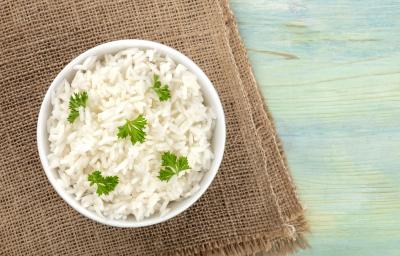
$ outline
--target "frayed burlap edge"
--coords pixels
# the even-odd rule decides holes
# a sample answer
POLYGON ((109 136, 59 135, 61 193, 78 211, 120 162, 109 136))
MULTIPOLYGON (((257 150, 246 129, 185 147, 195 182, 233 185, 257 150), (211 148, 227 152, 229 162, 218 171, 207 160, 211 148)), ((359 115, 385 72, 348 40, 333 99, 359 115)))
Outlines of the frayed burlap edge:
MULTIPOLYGON (((223 256, 234 255, 252 255, 257 251, 263 253, 258 255, 268 256, 283 255, 294 252, 300 249, 305 249, 310 247, 304 235, 310 231, 304 215, 304 210, 299 203, 297 211, 290 215, 282 218, 284 222, 284 226, 281 232, 281 236, 275 239, 271 239, 271 233, 269 236, 255 237, 249 241, 236 242, 225 247, 216 249, 210 251, 211 255, 219 255, 223 256)), ((240 37, 235 17, 229 6, 228 0, 219 0, 221 11, 225 20, 227 37, 238 42, 240 50, 246 60, 246 68, 255 87, 257 83, 253 73, 252 68, 248 60, 247 52, 243 42, 240 37)), ((287 167, 288 165, 287 159, 284 153, 283 146, 279 137, 276 132, 276 128, 273 121, 272 116, 267 107, 263 96, 258 89, 256 94, 262 101, 262 105, 265 116, 265 127, 269 127, 273 134, 274 144, 281 157, 283 167, 292 187, 295 192, 295 196, 298 202, 300 201, 298 197, 294 183, 287 167)), ((280 213, 281 211, 278 201, 277 203, 280 213)), ((236 53, 232 52, 232 56, 236 53)), ((254 104, 252 101, 250 104, 254 104)))
POLYGON ((308 227, 305 219, 302 215, 288 223, 288 224, 280 230, 268 233, 268 235, 258 235, 243 237, 237 239, 221 240, 217 242, 207 244, 195 251, 191 248, 184 249, 174 252, 173 255, 180 256, 186 256, 190 255, 201 256, 245 256, 249 255, 266 256, 278 256, 285 255, 296 252, 301 249, 305 249, 309 247, 309 245, 305 237, 304 233, 308 232, 308 227), (283 238, 282 234, 287 234, 283 238), (295 231, 295 233, 289 233, 295 231))
MULTIPOLYGON (((256 98, 248 96, 256 101, 249 101, 253 108, 263 115, 262 121, 258 120, 260 122, 255 123, 257 135, 262 138, 263 137, 262 132, 267 133, 272 133, 273 143, 281 161, 281 167, 285 174, 285 178, 289 180, 290 190, 296 192, 296 188, 288 168, 288 164, 286 156, 284 152, 283 145, 277 133, 273 118, 266 104, 266 100, 262 94, 254 75, 251 64, 249 63, 246 48, 240 36, 235 17, 229 6, 228 0, 219 0, 224 18, 225 24, 226 24, 227 36, 230 40, 231 48, 233 48, 232 44, 237 44, 240 53, 237 54, 233 53, 234 58, 242 57, 242 61, 245 62, 245 70, 241 70, 237 69, 243 73, 247 73, 251 85, 247 87, 248 93, 251 89, 255 94, 256 98)), ((296 210, 298 210, 292 213, 296 216, 304 211, 300 203, 297 193, 294 193, 295 198, 298 206, 296 210)), ((289 216, 289 218, 285 218, 286 221, 290 221, 293 217, 289 216)), ((237 60, 233 60, 237 65, 237 60)), ((246 78, 244 74, 243 78, 246 78)), ((240 78, 243 84, 242 78, 240 78)))
MULTIPOLYGON (((287 168, 288 164, 286 156, 284 152, 283 145, 277 133, 274 121, 272 115, 268 109, 264 95, 261 92, 259 88, 257 91, 257 96, 261 99, 263 103, 256 106, 262 106, 265 116, 265 127, 269 127, 274 135, 274 143, 279 153, 284 164, 287 175, 291 180, 291 176, 287 168)), ((244 44, 242 40, 239 35, 239 32, 235 17, 229 6, 228 0, 219 0, 221 5, 223 15, 224 15, 228 37, 231 38, 235 37, 238 41, 241 52, 245 57, 245 59, 248 60, 248 55, 244 44)), ((252 70, 251 64, 247 61, 246 66, 251 76, 250 78, 257 87, 257 82, 255 78, 254 74, 252 70)), ((292 181, 292 186, 295 190, 295 185, 292 181)))

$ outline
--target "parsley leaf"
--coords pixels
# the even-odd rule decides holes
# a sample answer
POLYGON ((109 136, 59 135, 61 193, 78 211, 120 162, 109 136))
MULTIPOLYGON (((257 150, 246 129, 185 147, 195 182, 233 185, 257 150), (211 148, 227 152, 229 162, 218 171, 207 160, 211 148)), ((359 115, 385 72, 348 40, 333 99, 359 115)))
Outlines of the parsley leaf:
POLYGON ((69 123, 73 123, 79 115, 79 107, 86 107, 88 98, 88 95, 86 91, 83 92, 75 93, 70 97, 69 104, 69 108, 70 112, 68 117, 67 119, 69 123))
POLYGON ((173 175, 177 174, 182 171, 185 170, 190 169, 190 167, 188 163, 187 157, 181 156, 179 158, 174 154, 170 152, 164 152, 162 156, 162 165, 164 168, 160 170, 160 173, 158 177, 161 181, 169 181, 173 175))
POLYGON ((102 176, 101 172, 98 170, 94 170, 88 177, 88 181, 90 181, 90 186, 94 185, 95 184, 97 185, 97 189, 96 192, 99 196, 103 194, 107 195, 112 191, 114 190, 119 181, 119 177, 117 176, 102 176))
POLYGON ((147 124, 147 120, 142 116, 144 115, 139 115, 136 119, 132 120, 127 120, 125 124, 123 126, 119 126, 118 128, 118 132, 117 134, 118 138, 125 138, 129 136, 132 143, 133 145, 137 142, 143 143, 145 139, 146 134, 143 129, 144 129, 147 124))
POLYGON ((159 97, 160 101, 165 101, 171 98, 170 92, 168 86, 166 84, 162 86, 158 75, 154 75, 153 78, 153 84, 152 89, 156 92, 159 97))
POLYGON ((172 168, 167 167, 164 169, 160 170, 160 173, 158 177, 161 181, 169 181, 174 174, 175 174, 174 170, 170 169, 172 168))

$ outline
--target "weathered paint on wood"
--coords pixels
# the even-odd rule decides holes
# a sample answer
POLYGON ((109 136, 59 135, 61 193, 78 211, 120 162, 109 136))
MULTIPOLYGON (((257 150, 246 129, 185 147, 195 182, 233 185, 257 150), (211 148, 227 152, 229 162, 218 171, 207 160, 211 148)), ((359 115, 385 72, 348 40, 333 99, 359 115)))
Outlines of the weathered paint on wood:
POLYGON ((400 1, 378 0, 355 1, 295 0, 231 0, 230 4, 237 18, 241 35, 247 48, 256 77, 276 121, 278 131, 283 140, 293 176, 298 187, 300 196, 307 209, 307 215, 313 232, 309 237, 312 249, 297 254, 301 256, 351 256, 400 255, 400 1))

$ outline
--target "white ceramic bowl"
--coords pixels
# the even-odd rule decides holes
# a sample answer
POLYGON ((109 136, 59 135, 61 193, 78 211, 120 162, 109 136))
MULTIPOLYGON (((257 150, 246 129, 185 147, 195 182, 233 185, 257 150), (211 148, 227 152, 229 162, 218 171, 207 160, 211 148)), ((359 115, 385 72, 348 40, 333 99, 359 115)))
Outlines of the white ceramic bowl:
POLYGON ((59 195, 72 207, 83 215, 98 222, 109 225, 119 227, 139 227, 151 225, 163 222, 177 215, 185 210, 197 201, 210 185, 217 172, 223 157, 226 134, 224 112, 218 95, 212 83, 204 73, 195 63, 178 51, 162 44, 154 42, 142 40, 120 40, 99 45, 83 53, 71 61, 56 77, 50 86, 43 100, 38 118, 37 129, 37 142, 40 159, 46 174, 50 182, 59 195), (200 188, 196 193, 189 197, 179 201, 170 204, 171 210, 165 216, 154 215, 141 221, 136 221, 133 217, 126 220, 115 220, 101 217, 80 205, 72 195, 63 190, 56 180, 58 174, 56 170, 50 168, 47 156, 49 152, 49 144, 46 123, 51 111, 51 96, 53 91, 66 79, 70 81, 77 71, 72 69, 76 65, 81 63, 88 57, 94 55, 99 56, 108 53, 113 53, 130 47, 135 47, 145 49, 155 49, 187 67, 190 71, 196 75, 201 88, 206 105, 210 106, 215 112, 217 117, 212 139, 212 146, 215 157, 210 169, 205 174, 200 184, 200 188))

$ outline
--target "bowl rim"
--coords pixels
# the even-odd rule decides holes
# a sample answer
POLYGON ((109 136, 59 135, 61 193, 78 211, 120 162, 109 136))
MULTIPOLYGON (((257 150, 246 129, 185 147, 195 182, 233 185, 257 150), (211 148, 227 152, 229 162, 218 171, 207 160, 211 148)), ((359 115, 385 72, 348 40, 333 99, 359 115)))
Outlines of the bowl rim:
POLYGON ((84 216, 99 223, 116 227, 144 227, 164 222, 178 215, 183 212, 195 203, 206 191, 214 179, 221 164, 224 152, 226 140, 226 129, 225 116, 222 104, 218 94, 212 83, 202 70, 189 58, 182 53, 171 47, 157 42, 138 39, 124 39, 103 43, 87 50, 71 60, 56 76, 48 88, 41 104, 37 122, 37 145, 40 160, 45 173, 50 183, 59 196, 71 207, 84 216), (206 173, 203 178, 205 182, 196 193, 185 199, 185 203, 180 207, 172 209, 164 215, 151 218, 145 218, 140 221, 117 220, 105 217, 100 217, 95 213, 84 207, 59 185, 50 168, 45 150, 45 144, 44 140, 48 140, 45 135, 47 132, 47 123, 45 111, 49 111, 48 106, 51 102, 52 93, 56 87, 60 84, 68 73, 70 73, 74 66, 80 63, 90 56, 104 54, 108 52, 110 53, 127 48, 135 48, 156 49, 163 53, 168 55, 194 72, 199 81, 203 87, 208 87, 208 90, 211 94, 212 101, 216 104, 217 120, 221 123, 219 131, 222 136, 218 138, 218 144, 221 144, 219 152, 214 152, 213 166, 206 173))

